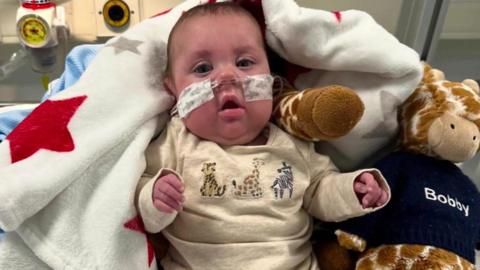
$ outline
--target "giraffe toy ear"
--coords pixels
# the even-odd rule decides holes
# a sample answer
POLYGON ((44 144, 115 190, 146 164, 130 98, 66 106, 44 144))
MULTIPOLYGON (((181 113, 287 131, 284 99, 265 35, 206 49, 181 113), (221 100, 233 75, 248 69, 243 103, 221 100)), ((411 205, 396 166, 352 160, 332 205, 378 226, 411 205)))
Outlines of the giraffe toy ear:
POLYGON ((445 74, 441 70, 432 68, 428 63, 424 62, 422 62, 423 66, 423 76, 420 84, 432 83, 438 81, 445 80, 445 74))
POLYGON ((465 79, 465 80, 461 82, 466 85, 472 89, 475 93, 480 94, 480 88, 478 83, 477 82, 477 81, 470 79, 465 79))
POLYGON ((436 69, 432 69, 431 72, 433 80, 436 81, 445 80, 446 77, 445 76, 444 72, 440 70, 436 69))
POLYGON ((320 269, 325 270, 354 270, 357 258, 357 254, 347 247, 343 245, 339 242, 339 238, 334 233, 329 230, 320 230, 316 232, 317 236, 317 241, 314 242, 313 247, 313 252, 317 259, 320 269))

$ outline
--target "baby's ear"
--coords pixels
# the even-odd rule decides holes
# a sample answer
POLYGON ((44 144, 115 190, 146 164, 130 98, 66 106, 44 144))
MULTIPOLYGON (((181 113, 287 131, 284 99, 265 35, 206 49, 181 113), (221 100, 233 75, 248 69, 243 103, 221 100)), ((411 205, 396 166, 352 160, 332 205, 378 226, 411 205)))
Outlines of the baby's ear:
POLYGON ((176 89, 175 89, 173 81, 171 77, 169 76, 165 76, 163 80, 164 86, 172 95, 176 96, 176 89))

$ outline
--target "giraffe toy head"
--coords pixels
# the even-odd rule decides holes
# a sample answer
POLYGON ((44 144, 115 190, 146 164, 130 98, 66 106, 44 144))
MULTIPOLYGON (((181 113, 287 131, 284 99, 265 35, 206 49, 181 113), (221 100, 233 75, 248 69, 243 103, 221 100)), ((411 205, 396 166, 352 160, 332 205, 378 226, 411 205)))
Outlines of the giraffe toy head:
POLYGON ((480 107, 479 86, 477 82, 468 79, 461 82, 451 82, 445 79, 444 73, 425 64, 424 69, 424 76, 420 84, 409 98, 400 106, 398 118, 400 126, 399 146, 404 150, 436 157, 454 162, 461 162, 471 158, 479 151, 480 133, 480 107))

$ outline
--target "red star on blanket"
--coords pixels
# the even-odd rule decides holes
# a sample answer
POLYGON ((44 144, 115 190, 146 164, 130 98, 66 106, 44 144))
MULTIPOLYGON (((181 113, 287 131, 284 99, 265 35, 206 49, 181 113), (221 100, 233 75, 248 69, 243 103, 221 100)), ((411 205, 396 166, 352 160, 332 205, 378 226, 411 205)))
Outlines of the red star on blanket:
POLYGON ((335 16, 337 20, 337 22, 338 22, 340 23, 342 19, 342 13, 339 11, 332 11, 332 12, 335 16))
POLYGON ((154 251, 153 246, 149 239, 147 237, 143 222, 141 218, 138 215, 133 218, 125 223, 124 226, 125 228, 145 234, 146 239, 147 243, 148 261, 148 266, 150 267, 154 257, 154 251))
POLYGON ((41 104, 28 116, 5 138, 10 141, 10 148, 11 162, 14 163, 27 158, 34 154, 40 149, 44 149, 59 152, 65 152, 72 151, 75 147, 73 140, 67 126, 70 120, 77 110, 88 96, 79 96, 73 98, 61 100, 47 100, 41 104))
POLYGON ((151 18, 157 17, 168 13, 170 12, 172 8, 168 8, 170 9, 167 9, 159 13, 152 16, 151 18))

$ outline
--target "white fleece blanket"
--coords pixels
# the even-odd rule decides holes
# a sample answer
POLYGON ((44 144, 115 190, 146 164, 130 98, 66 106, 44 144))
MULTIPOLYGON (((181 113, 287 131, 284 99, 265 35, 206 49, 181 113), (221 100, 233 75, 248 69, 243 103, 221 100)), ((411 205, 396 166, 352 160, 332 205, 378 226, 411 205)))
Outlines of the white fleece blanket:
MULTIPOLYGON (((199 3, 212 2, 211 0, 189 0, 162 15, 142 22, 127 32, 107 42, 76 84, 40 105, 14 130, 0 146, 0 227, 8 232, 0 242, 0 269, 156 269, 155 259, 134 206, 134 190, 145 165, 143 152, 152 137, 162 129, 168 119, 167 112, 173 101, 163 88, 161 72, 165 64, 167 36, 173 24, 182 12, 199 3)), ((267 28, 266 33, 268 44, 285 59, 314 70, 297 77, 296 85, 303 87, 339 83, 347 85, 357 90, 366 105, 365 117, 350 135, 330 144, 337 157, 347 158, 351 164, 358 163, 383 146, 395 134, 394 106, 408 95, 419 81, 421 68, 418 57, 413 51, 401 44, 363 12, 351 11, 337 13, 301 8, 292 0, 263 0, 267 28)))
POLYGON ((409 96, 420 80, 422 73, 418 54, 414 51, 401 43, 378 24, 366 13, 355 10, 333 12, 301 8, 293 1, 282 1, 282 6, 273 1, 262 1, 267 24, 267 41, 274 50, 290 62, 313 70, 299 75, 295 81, 295 86, 300 89, 316 86, 325 86, 331 84, 340 84, 354 89, 365 104, 365 111, 361 120, 349 134, 338 139, 318 144, 317 150, 331 157, 335 164, 342 170, 351 170, 371 159, 376 160, 374 154, 392 141, 398 126, 396 120, 396 107, 409 96))

